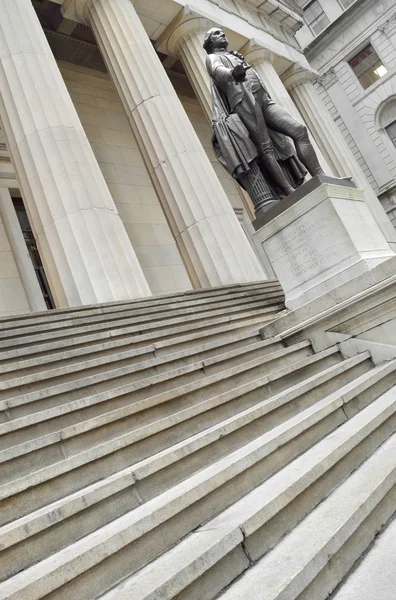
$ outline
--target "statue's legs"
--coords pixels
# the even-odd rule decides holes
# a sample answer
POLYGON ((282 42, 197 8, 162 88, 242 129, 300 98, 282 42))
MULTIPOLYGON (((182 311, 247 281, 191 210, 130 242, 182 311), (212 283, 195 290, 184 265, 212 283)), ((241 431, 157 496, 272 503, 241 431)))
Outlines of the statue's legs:
POLYGON ((257 218, 269 209, 280 201, 275 198, 274 194, 267 181, 266 181, 256 160, 253 160, 250 164, 250 169, 248 173, 240 175, 237 180, 248 193, 254 205, 256 219, 257 218))
POLYGON ((262 161, 267 171, 273 180, 284 193, 288 195, 294 191, 294 189, 285 177, 283 172, 276 159, 271 139, 265 121, 262 110, 252 93, 246 92, 241 102, 235 107, 234 112, 237 113, 247 129, 251 138, 259 153, 258 160, 262 161))
MULTIPOLYGON (((286 135, 293 139, 296 149, 297 155, 299 159, 307 169, 312 176, 324 174, 318 160, 314 149, 309 139, 307 127, 298 121, 284 109, 280 106, 272 102, 263 106, 262 108, 267 125, 273 130, 286 135)), ((256 100, 259 100, 255 94, 256 100)))

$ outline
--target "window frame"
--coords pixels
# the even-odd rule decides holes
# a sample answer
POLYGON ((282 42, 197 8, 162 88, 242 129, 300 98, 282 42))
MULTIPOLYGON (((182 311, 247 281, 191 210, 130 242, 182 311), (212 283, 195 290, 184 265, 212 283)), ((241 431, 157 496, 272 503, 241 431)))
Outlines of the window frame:
POLYGON ((368 93, 371 87, 376 84, 384 78, 389 72, 388 66, 383 60, 377 49, 375 44, 370 38, 364 42, 360 43, 345 59, 347 65, 361 89, 362 93, 368 93), (369 46, 371 46, 378 58, 382 65, 386 69, 386 73, 381 77, 375 81, 371 83, 368 87, 364 87, 363 85, 351 64, 350 64, 353 59, 358 57, 359 54, 369 46))
POLYGON ((331 22, 325 10, 322 5, 320 0, 311 0, 303 7, 304 17, 305 21, 308 28, 315 37, 316 37, 326 29, 331 23, 331 22), (315 32, 312 26, 312 23, 316 22, 316 21, 319 17, 315 18, 310 24, 306 18, 305 14, 306 10, 316 3, 319 5, 322 10, 322 12, 319 16, 323 15, 327 18, 328 22, 319 32, 315 32))

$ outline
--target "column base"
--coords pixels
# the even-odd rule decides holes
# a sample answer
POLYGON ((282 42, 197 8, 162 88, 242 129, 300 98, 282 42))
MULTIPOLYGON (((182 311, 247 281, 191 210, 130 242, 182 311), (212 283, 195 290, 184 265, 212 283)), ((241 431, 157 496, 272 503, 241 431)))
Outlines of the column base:
POLYGON ((351 186, 328 183, 320 183, 318 187, 312 179, 307 185, 311 184, 314 189, 297 201, 291 202, 293 195, 301 193, 300 189, 278 205, 266 213, 266 219, 272 219, 255 232, 284 290, 286 298, 286 306, 291 310, 325 294, 353 278, 387 260, 394 255, 381 230, 364 201, 364 192, 351 186), (276 211, 277 216, 270 215, 276 211))

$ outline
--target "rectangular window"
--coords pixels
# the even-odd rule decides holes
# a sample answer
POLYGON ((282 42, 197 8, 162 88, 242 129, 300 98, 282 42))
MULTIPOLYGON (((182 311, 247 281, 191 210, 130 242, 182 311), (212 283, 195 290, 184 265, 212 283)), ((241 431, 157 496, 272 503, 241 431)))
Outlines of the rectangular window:
POLYGON ((363 88, 366 89, 386 74, 387 70, 381 61, 379 57, 371 45, 369 44, 354 57, 348 61, 355 74, 359 80, 363 88))
POLYGON ((313 0, 304 10, 304 16, 307 23, 313 33, 317 36, 330 22, 330 21, 318 0, 313 0))

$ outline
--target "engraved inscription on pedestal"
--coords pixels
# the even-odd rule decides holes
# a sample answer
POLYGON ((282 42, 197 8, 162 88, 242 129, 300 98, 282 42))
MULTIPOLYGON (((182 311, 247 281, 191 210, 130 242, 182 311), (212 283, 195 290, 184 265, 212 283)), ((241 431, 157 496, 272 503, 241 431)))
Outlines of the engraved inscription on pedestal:
POLYGON ((337 222, 334 218, 334 209, 329 205, 325 207, 323 206, 312 209, 309 214, 305 214, 303 219, 299 219, 287 226, 280 232, 266 240, 265 247, 277 275, 280 279, 284 278, 285 287, 289 290, 302 283, 339 264, 344 258, 348 258, 354 251, 353 246, 342 228, 336 231, 333 225, 337 222))

